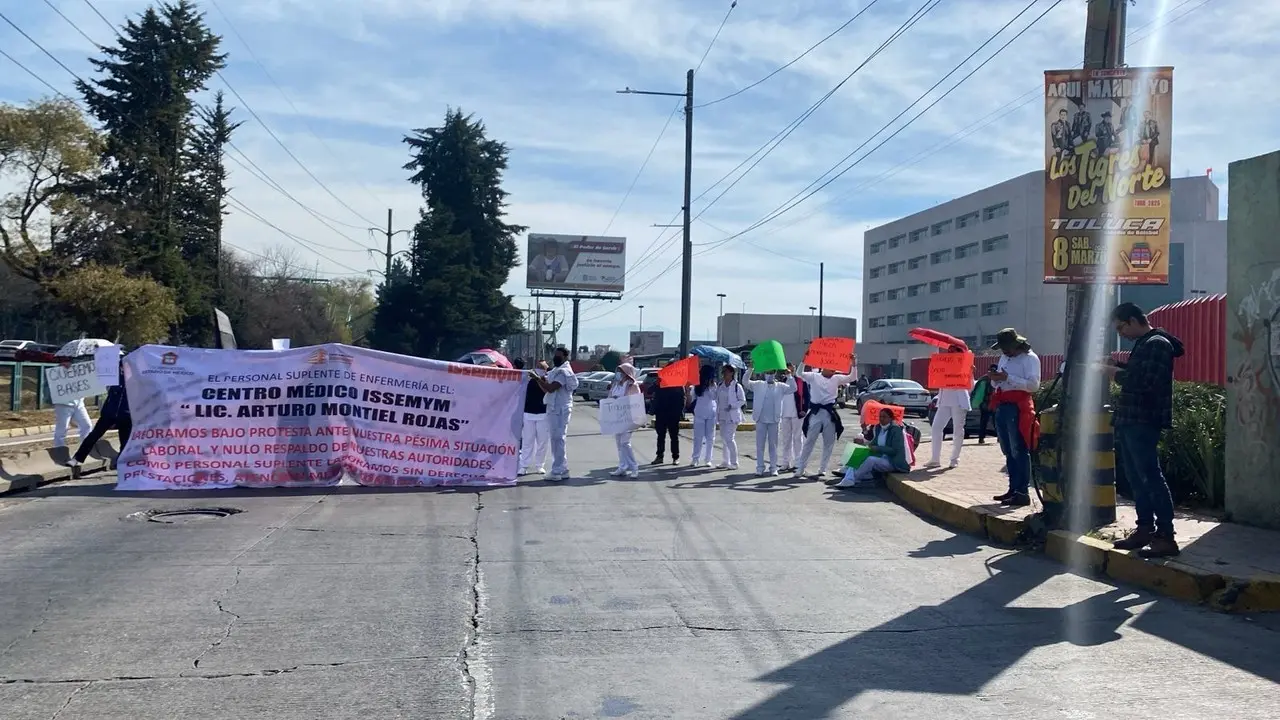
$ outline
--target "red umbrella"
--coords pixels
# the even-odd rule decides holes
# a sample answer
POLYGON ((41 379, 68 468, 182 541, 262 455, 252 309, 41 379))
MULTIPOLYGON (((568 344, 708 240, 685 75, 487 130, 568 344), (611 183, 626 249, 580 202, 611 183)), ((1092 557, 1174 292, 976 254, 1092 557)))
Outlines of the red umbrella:
POLYGON ((472 351, 458 360, 458 362, 479 365, 490 365, 513 370, 513 366, 506 356, 495 350, 486 348, 472 351))
POLYGON ((967 344, 962 340, 952 335, 935 330, 926 328, 915 328, 908 331, 908 336, 924 343, 930 345, 943 349, 948 349, 954 346, 960 347, 965 351, 969 350, 967 344))

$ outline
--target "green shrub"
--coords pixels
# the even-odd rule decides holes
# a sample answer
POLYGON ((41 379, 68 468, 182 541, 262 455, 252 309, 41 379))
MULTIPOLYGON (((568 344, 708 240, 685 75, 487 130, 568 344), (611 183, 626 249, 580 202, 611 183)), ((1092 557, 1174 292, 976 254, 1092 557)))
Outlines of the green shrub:
MULTIPOLYGON (((1163 433, 1159 449, 1162 467, 1175 501, 1180 504, 1191 503, 1220 508, 1223 502, 1226 445, 1225 434, 1226 394, 1223 388, 1211 384, 1188 382, 1174 382, 1173 428, 1163 433)), ((1061 402, 1061 384, 1051 388, 1052 382, 1045 382, 1037 399, 1037 408, 1041 410, 1061 402)), ((1113 383, 1110 387, 1112 403, 1118 398, 1119 387, 1113 383)), ((1127 483, 1119 482, 1118 489, 1128 496, 1127 483)))

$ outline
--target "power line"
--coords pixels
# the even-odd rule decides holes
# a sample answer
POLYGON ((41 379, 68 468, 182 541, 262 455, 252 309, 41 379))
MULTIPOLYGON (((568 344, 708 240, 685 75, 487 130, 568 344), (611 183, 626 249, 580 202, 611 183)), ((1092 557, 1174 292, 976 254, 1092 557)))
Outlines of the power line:
POLYGON ((41 76, 36 73, 12 56, 2 48, 0 48, 0 54, 40 83, 49 88, 52 92, 69 100, 74 103, 75 101, 70 98, 60 91, 41 76))
POLYGON ((319 257, 334 264, 357 273, 367 274, 367 271, 363 271, 329 257, 314 248, 319 245, 287 231, 268 220, 228 193, 227 198, 228 204, 243 212, 249 217, 273 229, 290 240, 315 254, 319 257))
MULTIPOLYGON (((315 241, 304 238, 294 233, 283 230, 268 220, 258 212, 251 209, 242 201, 228 193, 226 197, 229 203, 234 203, 235 207, 255 219, 276 229, 283 234, 297 242, 304 243, 313 248, 318 248, 333 252, 359 252, 359 250, 331 246, 315 241)), ((324 255, 316 253, 326 259, 333 260, 324 255)))
POLYGON ((712 38, 695 68, 695 73, 700 70, 719 37, 735 7, 736 9, 737 0, 732 0, 728 8, 712 38))
MULTIPOLYGON (((360 214, 338 196, 305 165, 265 122, 253 108, 219 70, 215 70, 216 75, 237 99, 248 113, 259 123, 268 134, 301 169, 322 189, 341 206, 363 221, 372 225, 377 223, 360 214)), ((97 16, 113 30, 117 37, 121 37, 118 28, 97 9, 92 0, 83 0, 97 16)))
POLYGON ((788 62, 780 66, 761 78, 729 94, 714 100, 694 106, 696 110, 720 103, 742 94, 760 85, 790 67, 849 26, 863 14, 876 4, 880 0, 873 0, 833 31, 788 62))

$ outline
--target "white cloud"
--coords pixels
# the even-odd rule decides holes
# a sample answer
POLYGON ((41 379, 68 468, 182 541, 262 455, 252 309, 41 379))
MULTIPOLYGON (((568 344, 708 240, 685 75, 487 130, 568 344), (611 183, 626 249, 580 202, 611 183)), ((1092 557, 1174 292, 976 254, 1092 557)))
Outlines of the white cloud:
MULTIPOLYGON (((405 131, 437 123, 449 105, 474 113, 511 149, 511 220, 540 231, 623 235, 629 238, 629 293, 616 307, 583 302, 581 344, 624 343, 644 303, 646 328, 679 332, 680 285, 678 260, 679 233, 650 227, 671 221, 681 203, 683 121, 675 117, 620 213, 609 222, 677 99, 614 94, 618 88, 682 91, 686 69, 698 63, 729 2, 648 0, 217 0, 287 97, 276 88, 213 5, 202 2, 231 59, 224 76, 314 176, 358 213, 343 208, 297 165, 229 93, 245 121, 235 144, 301 203, 342 223, 335 232, 275 189, 233 165, 234 196, 277 226, 331 249, 299 251, 325 273, 380 268, 383 260, 361 248, 384 243, 363 228, 385 223, 386 207, 394 208, 397 229, 415 221, 420 196, 405 180, 405 131), (650 250, 654 239, 675 235, 660 251, 650 250)), ((725 310, 803 313, 817 302, 817 262, 826 262, 826 311, 860 316, 863 229, 1036 168, 1040 161, 1043 127, 1036 93, 1027 104, 1005 106, 1041 83, 1041 70, 1079 62, 1085 3, 1068 0, 927 114, 813 197, 759 230, 718 248, 708 245, 751 224, 798 193, 875 133, 1028 3, 1024 0, 947 0, 862 70, 694 225, 693 334, 715 333, 716 293, 727 293, 725 310), (955 135, 979 120, 990 123, 956 141, 955 135)), ((1191 14, 1130 47, 1128 61, 1176 66, 1175 171, 1217 168, 1224 181, 1228 161, 1276 149, 1280 100, 1266 92, 1280 28, 1280 4, 1225 0, 1161 0, 1130 8, 1131 40, 1186 12, 1191 14)), ((925 1, 882 0, 832 40, 757 88, 695 112, 695 195, 730 170, 855 68, 925 1)), ((710 102, 754 81, 829 33, 867 4, 853 0, 741 1, 697 77, 696 102, 710 102)), ((88 78, 90 43, 42 3, 28 3, 10 16, 76 72, 88 78)), ((71 77, 6 27, 0 37, 7 51, 70 94, 71 77)), ((238 211, 228 221, 227 240, 253 250, 294 242, 238 211)), ((7 66, 0 74, 0 100, 21 101, 48 91, 7 66)), ((94 40, 108 42, 112 32, 80 2, 53 1, 94 40)), ((95 4, 117 25, 146 6, 142 0, 100 0, 95 4)), ((952 79, 953 83, 1009 36, 1007 32, 952 79)), ((1052 2, 1041 0, 1013 26, 1019 28, 1052 2)), ((508 288, 526 304, 517 271, 508 288)), ((694 203, 695 215, 723 188, 694 203)), ((879 143, 882 134, 852 156, 858 158, 879 143)), ((935 92, 888 132, 933 100, 935 92)))

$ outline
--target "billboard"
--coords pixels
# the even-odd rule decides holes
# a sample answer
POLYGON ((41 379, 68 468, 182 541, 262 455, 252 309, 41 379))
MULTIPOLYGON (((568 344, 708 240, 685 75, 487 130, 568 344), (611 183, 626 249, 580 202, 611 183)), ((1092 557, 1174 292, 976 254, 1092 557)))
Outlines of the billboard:
POLYGON ((663 331, 630 331, 629 351, 631 355, 643 356, 660 354, 663 350, 664 336, 663 331))
POLYGON ((1119 284, 1167 284, 1169 274, 1171 121, 1172 117, 1172 67, 1049 70, 1045 74, 1045 160, 1046 164, 1044 282, 1054 284, 1108 282, 1119 284))
POLYGON ((576 291, 620 293, 624 290, 625 261, 625 237, 609 237, 542 234, 528 235, 527 286, 529 290, 576 291))

